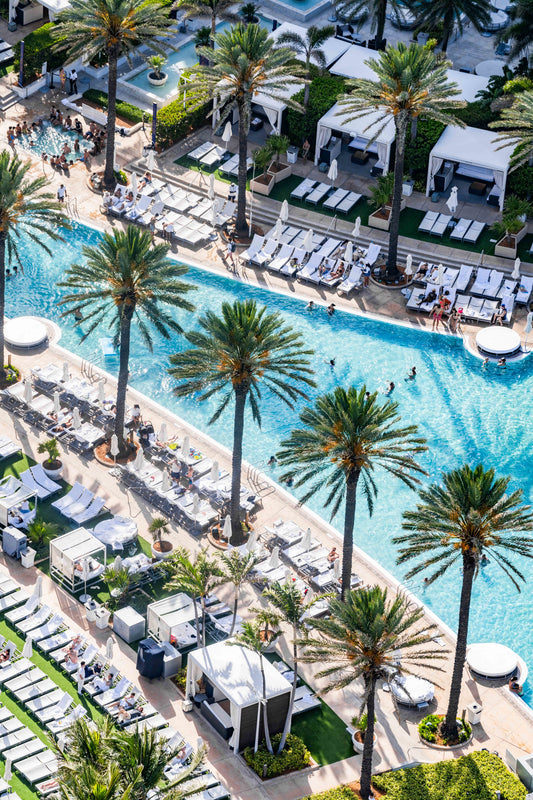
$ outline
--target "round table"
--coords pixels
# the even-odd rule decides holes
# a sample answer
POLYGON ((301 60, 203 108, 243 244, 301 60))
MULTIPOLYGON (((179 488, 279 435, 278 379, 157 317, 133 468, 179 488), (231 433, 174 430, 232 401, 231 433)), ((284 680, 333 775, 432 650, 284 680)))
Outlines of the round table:
POLYGON ((504 72, 505 62, 500 60, 490 59, 479 63, 475 68, 475 73, 480 76, 491 77, 494 75, 501 76, 504 72))
POLYGON ((502 326, 495 325, 480 330, 476 336, 476 344, 479 350, 483 353, 494 356, 510 356, 518 352, 521 348, 521 339, 518 333, 510 328, 506 328, 502 326))
POLYGON ((490 678, 502 678, 513 674, 518 665, 518 656, 507 646, 495 643, 480 643, 472 645, 468 648, 466 659, 468 664, 472 671, 483 677, 490 678))
POLYGON ((40 345, 47 341, 48 336, 46 327, 43 323, 32 317, 24 316, 13 318, 7 322, 4 329, 5 342, 9 345, 20 348, 32 348, 40 345))

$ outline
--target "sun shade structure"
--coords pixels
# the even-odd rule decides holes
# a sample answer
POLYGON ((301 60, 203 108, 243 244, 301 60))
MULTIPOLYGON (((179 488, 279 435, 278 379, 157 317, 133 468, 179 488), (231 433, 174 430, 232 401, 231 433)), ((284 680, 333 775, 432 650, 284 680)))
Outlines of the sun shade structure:
MULTIPOLYGON (((259 707, 262 697, 262 682, 260 656, 238 645, 229 645, 224 641, 189 653, 187 669, 187 695, 193 698, 198 695, 199 689, 203 689, 209 699, 202 702, 202 713, 217 730, 221 731, 216 723, 221 721, 226 738, 231 736, 230 745, 236 753, 255 741, 259 707)), ((291 685, 270 662, 263 658, 266 686, 266 705, 271 736, 283 729, 289 703, 291 685)), ((260 724, 260 739, 264 738, 262 720, 260 724)))
POLYGON ((370 112, 353 120, 346 115, 346 109, 337 103, 320 119, 317 125, 315 164, 318 163, 320 149, 326 146, 333 133, 348 134, 351 138, 350 147, 363 150, 367 149, 371 153, 376 153, 378 157, 377 167, 381 167, 384 173, 388 172, 391 153, 391 147, 395 139, 395 128, 392 116, 375 141, 369 144, 372 138, 382 125, 382 113, 377 111, 370 112))
POLYGON ((185 593, 182 592, 148 605, 147 610, 147 627, 149 635, 161 642, 170 642, 172 636, 176 636, 178 628, 185 623, 193 621, 195 618, 194 605, 192 599, 185 593))
POLYGON ((264 93, 259 92, 254 95, 252 105, 252 112, 264 113, 273 129, 273 133, 280 134, 282 124, 283 114, 287 107, 283 101, 283 97, 290 98, 296 94, 303 88, 303 84, 297 83, 287 84, 285 89, 279 92, 280 99, 274 98, 264 93))
MULTIPOLYGON (((11 524, 10 512, 16 513, 23 502, 31 499, 37 505, 37 495, 35 491, 25 486, 22 482, 13 476, 9 476, 6 480, 3 481, 0 487, 0 524, 4 527, 11 524)), ((36 516, 33 513, 32 517, 36 516)))
POLYGON ((470 127, 463 128, 447 126, 430 153, 428 168, 426 192, 427 197, 435 188, 435 176, 445 161, 454 164, 454 170, 456 175, 474 180, 494 183, 499 193, 499 208, 503 209, 506 183, 510 159, 514 149, 512 145, 501 148, 501 142, 496 141, 497 136, 494 132, 470 127))
POLYGON ((106 546, 84 528, 80 527, 50 541, 50 573, 52 578, 65 585, 73 592, 97 580, 104 571, 106 563, 106 546))
MULTIPOLYGON (((326 67, 330 67, 341 56, 350 48, 350 43, 331 36, 324 43, 321 47, 326 60, 326 67)), ((277 42, 280 36, 286 33, 294 33, 300 36, 305 40, 308 31, 305 27, 293 24, 289 22, 284 22, 275 29, 269 36, 277 42)), ((302 54, 296 54, 297 59, 304 60, 302 54)), ((317 64, 316 60, 312 55, 311 63, 317 64)))

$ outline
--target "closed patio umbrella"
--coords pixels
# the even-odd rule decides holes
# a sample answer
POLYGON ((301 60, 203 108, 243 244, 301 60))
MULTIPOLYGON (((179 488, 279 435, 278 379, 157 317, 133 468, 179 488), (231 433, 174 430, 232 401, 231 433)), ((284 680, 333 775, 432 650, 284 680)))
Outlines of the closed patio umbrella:
POLYGON ((154 150, 150 149, 148 152, 147 161, 147 168, 150 172, 154 170, 156 165, 155 154, 154 150))
POLYGON ((232 531, 231 522, 231 518, 229 514, 225 517, 222 535, 224 539, 225 539, 229 542, 231 538, 232 531))
POLYGON ((170 482, 169 475, 166 469, 164 469, 162 473, 161 492, 164 494, 170 491, 170 482))
POLYGON ((346 262, 351 263, 353 258, 353 243, 350 241, 348 241, 345 250, 344 258, 346 262))
POLYGON ((439 263, 438 268, 436 282, 440 285, 442 285, 443 281, 444 273, 444 268, 442 263, 439 263))
POLYGON ((268 564, 269 564, 269 568, 273 569, 277 569, 280 565, 279 550, 279 546, 275 546, 272 551, 268 564))
POLYGON ((100 380, 98 384, 98 401, 102 406, 105 400, 105 384, 103 380, 100 380))
POLYGON ((70 373, 69 366, 68 362, 63 362, 63 368, 62 381, 67 383, 70 379, 70 373))
POLYGON ((406 276, 412 276, 413 272, 412 267, 412 255, 408 254, 406 258, 406 262, 405 273, 406 276))
POLYGON ((338 175, 338 164, 336 159, 333 159, 329 167, 328 171, 327 176, 331 181, 332 187, 338 175))
POLYGON ((76 405, 73 410, 72 417, 72 427, 76 430, 80 428, 81 426, 81 419, 79 409, 76 405))
POLYGON ((520 258, 516 258, 515 262, 514 263, 514 268, 512 273, 512 277, 514 280, 518 280, 520 276, 520 269, 521 263, 520 258))
POLYGON ((33 656, 33 649, 32 645, 33 641, 31 635, 28 635, 25 640, 22 652, 22 656, 29 659, 33 656))
POLYGON ((357 217, 355 221, 354 227, 352 231, 352 237, 354 240, 358 238, 360 234, 361 221, 361 217, 357 217))
POLYGON ((160 427, 158 434, 158 440, 163 444, 167 442, 168 438, 167 427, 166 423, 163 422, 160 427))
POLYGON ((53 402, 54 404, 53 411, 56 416, 56 417, 60 414, 61 408, 60 399, 60 395, 59 391, 55 391, 53 397, 53 402))
POLYGON ((135 471, 142 471, 144 467, 144 456, 143 451, 141 447, 139 447, 134 463, 134 467, 135 471))
POLYGON ((185 435, 183 439, 181 450, 182 455, 184 458, 188 458, 190 453, 190 443, 189 436, 185 435))
POLYGON ((84 592, 79 598, 80 602, 85 603, 92 598, 87 593, 87 582, 89 575, 90 570, 89 566, 89 562, 88 558, 84 558, 82 562, 82 571, 81 578, 84 583, 84 592))
POLYGON ((117 555, 113 563, 113 568, 114 572, 119 573, 122 568, 122 559, 120 555, 117 555))
POLYGON ((10 781, 12 777, 12 760, 8 758, 6 758, 5 767, 3 778, 6 782, 10 781))
POLYGON ((105 654, 107 660, 111 661, 113 657, 113 643, 114 645, 113 639, 110 635, 106 641, 106 645, 105 654))
POLYGON ((302 245, 304 250, 309 253, 314 250, 313 235, 313 231, 309 229, 306 233, 302 245))
POLYGON ((252 553, 254 552, 257 541, 257 531, 255 530, 250 533, 250 534, 248 539, 246 543, 246 549, 248 553, 252 553))
POLYGON ((210 473, 211 480, 214 482, 218 481, 219 477, 219 465, 217 460, 214 460, 212 464, 211 470, 210 473))
POLYGON ((192 507, 192 512, 195 517, 199 512, 200 508, 200 500, 199 496, 195 493, 193 496, 192 507))
POLYGON ((287 221, 289 212, 287 199, 284 199, 280 210, 279 218, 282 222, 286 222, 287 221))
POLYGON ((114 460, 116 466, 116 457, 119 453, 118 438, 114 433, 111 438, 110 447, 110 451, 109 451, 114 460))
POLYGON ((276 239, 274 240, 279 240, 282 234, 283 224, 280 218, 279 218, 276 223, 270 234, 272 238, 276 239))
POLYGON ((333 572, 335 579, 339 578, 341 574, 341 560, 337 558, 334 562, 333 567, 333 572))
POLYGON ((301 546, 303 550, 307 551, 310 549, 311 543, 312 533, 310 528, 307 528, 307 529, 303 537, 301 542, 301 546))
POLYGON ((25 403, 29 405, 33 398, 33 389, 31 379, 26 378, 24 382, 24 399, 25 403))
POLYGON ((35 583, 34 588, 32 595, 32 597, 34 597, 38 599, 36 600, 40 600, 42 595, 42 588, 43 580, 42 575, 39 575, 35 583))
POLYGON ((453 186, 449 197, 446 202, 447 207, 452 215, 455 215, 458 205, 458 187, 453 186))
POLYGON ((232 136, 232 126, 230 121, 228 120, 224 128, 222 136, 222 140, 227 146, 232 136))
POLYGON ((212 173, 209 178, 208 197, 211 201, 213 201, 215 197, 215 175, 216 174, 212 173))
POLYGON ((134 196, 135 198, 138 192, 137 178, 137 174, 134 170, 131 174, 130 178, 131 190, 134 196))

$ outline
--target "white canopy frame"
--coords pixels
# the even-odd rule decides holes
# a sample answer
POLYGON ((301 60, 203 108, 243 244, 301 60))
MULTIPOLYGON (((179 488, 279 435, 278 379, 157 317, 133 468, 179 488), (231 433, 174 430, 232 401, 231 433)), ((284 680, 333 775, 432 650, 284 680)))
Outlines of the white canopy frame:
MULTIPOLYGON (((38 498, 36 492, 26 486, 19 480, 12 476, 10 476, 2 482, 4 487, 9 488, 9 494, 0 497, 0 525, 5 527, 14 523, 9 517, 10 513, 18 509, 23 502, 33 500, 35 510, 37 507, 38 498)), ((36 515, 32 511, 32 518, 36 515)))
POLYGON ((50 573, 52 577, 62 584, 66 585, 71 591, 75 592, 84 585, 89 585, 99 579, 106 566, 106 546, 84 528, 80 527, 50 541, 50 573))
POLYGON ((383 114, 379 111, 370 111, 354 120, 347 116, 345 108, 336 103, 319 121, 317 125, 317 130, 315 154, 315 165, 319 161, 320 148, 327 144, 333 131, 349 134, 353 139, 357 139, 360 149, 367 149, 371 152, 376 152, 378 156, 377 166, 382 167, 384 175, 389 171, 391 148, 395 138, 395 126, 392 117, 388 122, 372 144, 369 144, 375 134, 383 124, 383 114))

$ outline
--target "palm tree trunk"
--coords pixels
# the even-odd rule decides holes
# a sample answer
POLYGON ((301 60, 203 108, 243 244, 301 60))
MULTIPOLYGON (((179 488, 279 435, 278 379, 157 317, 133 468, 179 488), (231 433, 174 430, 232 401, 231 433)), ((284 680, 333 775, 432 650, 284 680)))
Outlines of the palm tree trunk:
POLYGON ((441 51, 446 54, 450 38, 453 31, 454 21, 453 14, 446 14, 443 21, 443 37, 441 45, 441 51))
POLYGON ((236 618, 238 605, 239 593, 239 589, 237 584, 235 584, 234 591, 233 615, 232 623, 228 639, 231 638, 234 632, 236 622, 236 618))
POLYGON ((247 236, 246 213, 246 192, 247 170, 247 142, 249 122, 249 116, 246 105, 243 101, 238 104, 239 116, 239 127, 238 131, 239 141, 238 191, 237 206, 237 212, 235 228, 238 236, 247 236))
POLYGON ((202 647, 206 647, 205 634, 205 629, 206 609, 206 605, 205 601, 206 597, 203 593, 201 596, 202 622, 202 647))
POLYGON ((3 385, 6 379, 6 373, 4 368, 5 358, 5 348, 4 327, 5 321, 4 317, 5 313, 5 263, 6 241, 6 234, 1 232, 0 237, 0 385, 3 385))
POLYGON ((264 664, 263 660, 264 656, 260 653, 260 664, 262 680, 263 708, 262 706, 263 718, 263 724, 265 737, 265 741, 267 749, 270 754, 273 754, 273 750, 270 737, 268 718, 268 706, 266 696, 266 682, 264 670, 264 664))
POLYGON ((298 649, 297 645, 298 631, 295 625, 293 627, 293 679, 289 701, 289 705, 285 722, 278 750, 278 754, 280 754, 284 747, 289 733, 291 729, 292 717, 295 696, 298 680, 298 649))
POLYGON ((384 29, 386 21, 386 16, 387 0, 381 0, 377 6, 376 23, 376 47, 379 47, 383 38, 384 29))
POLYGON ((214 49, 215 44, 216 26, 216 14, 213 14, 211 18, 211 41, 210 46, 214 49))
POLYGON ((407 127, 407 118, 396 118, 396 149, 394 173, 394 181, 392 207, 389 234, 389 248, 387 264, 387 277, 390 282, 398 277, 397 258, 401 206, 405 153, 405 143, 407 127))
POLYGON ((197 636, 197 642, 200 642, 201 636, 200 626, 200 622, 198 613, 198 609, 196 601, 196 598, 193 598, 193 603, 195 619, 196 632, 197 636))
POLYGON ((123 308, 122 312, 120 328, 119 359, 119 369, 117 387, 116 414, 115 421, 115 433, 117 437, 120 457, 124 457, 127 452, 126 444, 124 438, 124 432, 126 405, 126 397, 129 373, 129 364, 131 329, 131 320, 133 313, 133 308, 129 309, 123 308))
POLYGON ((466 554, 463 558, 463 577, 461 593, 456 647, 450 693, 444 725, 445 734, 452 739, 457 733, 457 718, 467 646, 470 608, 472 588, 475 571, 475 561, 466 554))
POLYGON ((115 152, 116 99, 117 83, 117 71, 118 53, 116 48, 112 47, 108 49, 108 99, 107 120, 106 159, 104 177, 104 184, 107 190, 113 190, 115 183, 114 172, 115 152))
POLYGON ((360 471, 357 471, 348 477, 346 485, 346 499, 344 524, 343 545, 342 579, 341 592, 341 599, 345 602, 346 596, 350 589, 352 568, 353 548, 353 535, 356 504, 356 494, 360 471))
POLYGON ((232 479, 230 509, 230 513, 232 529, 232 536, 231 541, 234 546, 243 542, 243 535, 240 513, 241 471, 242 467, 242 448, 244 425, 244 414, 247 396, 247 389, 235 390, 234 428, 233 437, 232 468, 232 479))
POLYGON ((373 747, 374 730, 375 724, 374 720, 375 712, 375 677, 371 675, 366 707, 367 715, 367 727, 364 736, 364 744, 361 768, 360 789, 361 797, 365 800, 372 794, 371 786, 373 747))
MULTIPOLYGON (((303 105, 305 110, 307 110, 309 102, 310 87, 310 83, 306 83, 304 90, 304 98, 303 105)), ((306 70, 306 77, 309 81, 310 77, 310 60, 312 54, 308 53, 305 66, 306 70)))

